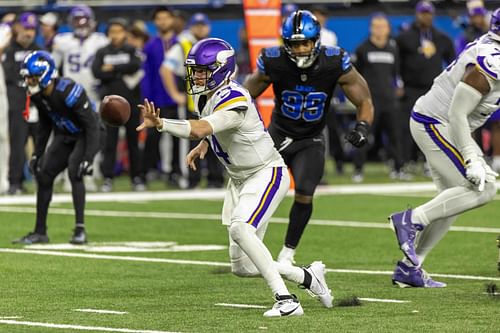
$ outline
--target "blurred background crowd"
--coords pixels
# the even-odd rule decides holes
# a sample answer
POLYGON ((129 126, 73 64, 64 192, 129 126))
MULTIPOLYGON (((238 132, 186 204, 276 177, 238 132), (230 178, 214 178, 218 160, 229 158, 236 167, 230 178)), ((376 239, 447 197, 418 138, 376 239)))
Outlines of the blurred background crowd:
MULTIPOLYGON (((237 52, 238 74, 235 79, 242 82, 254 66, 249 56, 243 10, 240 1, 165 1, 166 5, 158 6, 158 1, 120 1, 120 6, 110 1, 1 1, 0 49, 2 65, 0 72, 0 193, 11 195, 23 193, 31 177, 26 161, 32 148, 38 112, 31 104, 19 76, 19 69, 25 55, 33 50, 45 49, 53 54, 61 74, 83 85, 98 111, 100 101, 105 95, 116 94, 126 97, 132 107, 131 119, 122 128, 108 127, 106 141, 95 164, 96 175, 86 183, 89 191, 113 192, 116 176, 128 176, 132 191, 145 191, 154 180, 163 180, 168 187, 187 189, 200 187, 219 188, 224 185, 225 176, 214 155, 209 155, 197 172, 186 169, 183 159, 193 144, 153 130, 140 134, 134 130, 141 120, 137 105, 146 97, 160 107, 162 117, 185 119, 196 118, 191 98, 185 94, 184 59, 193 43, 207 37, 220 37, 231 43, 237 52)), ((328 150, 333 172, 340 175, 349 171, 349 178, 356 183, 365 181, 365 163, 371 161, 385 164, 388 180, 405 181, 428 175, 423 156, 411 139, 408 123, 412 106, 431 86, 434 78, 473 40, 488 31, 490 12, 498 7, 500 1, 324 1, 283 1, 282 17, 298 9, 310 9, 322 25, 321 43, 328 46, 340 46, 351 53, 353 63, 369 84, 375 107, 375 121, 371 131, 370 144, 360 150, 354 150, 344 141, 344 134, 355 122, 355 112, 340 91, 336 92, 328 124, 328 150)), ((473 134, 495 170, 500 172, 500 115, 498 111, 485 126, 473 134)))

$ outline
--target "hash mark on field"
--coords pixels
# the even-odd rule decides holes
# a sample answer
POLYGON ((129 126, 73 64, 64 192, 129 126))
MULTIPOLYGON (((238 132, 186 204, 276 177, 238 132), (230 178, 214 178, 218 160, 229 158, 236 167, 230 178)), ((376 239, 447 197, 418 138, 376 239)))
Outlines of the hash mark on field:
POLYGON ((97 327, 91 326, 87 326, 64 324, 58 324, 38 322, 19 321, 11 320, 0 320, 0 324, 15 325, 27 326, 34 327, 41 327, 63 329, 71 329, 76 330, 95 331, 112 332, 133 333, 176 333, 174 332, 163 331, 151 330, 139 330, 123 328, 97 327))
POLYGON ((412 301, 402 300, 387 299, 369 298, 357 298, 362 301, 373 302, 391 303, 409 303, 412 301))
POLYGON ((91 309, 75 309, 72 311, 81 312, 93 313, 106 314, 115 314, 119 315, 128 314, 128 312, 120 311, 109 310, 91 309))
POLYGON ((0 316, 0 319, 19 319, 23 317, 20 316, 0 316))
POLYGON ((265 309, 268 307, 260 305, 242 304, 221 303, 216 303, 213 305, 218 306, 230 307, 239 308, 244 308, 261 309, 265 309))
MULTIPOLYGON (((104 255, 81 253, 58 252, 52 251, 15 249, 11 248, 0 248, 0 253, 34 254, 39 255, 70 257, 92 259, 127 261, 161 263, 193 265, 230 267, 230 263, 226 262, 203 261, 197 260, 167 259, 169 258, 152 258, 144 257, 126 256, 104 255)), ((328 272, 354 274, 383 275, 392 275, 393 271, 367 270, 341 269, 330 269, 328 268, 324 270, 328 272)), ((464 275, 442 274, 433 273, 432 276, 456 279, 473 280, 500 281, 500 278, 494 277, 464 275)))
MULTIPOLYGON (((139 218, 170 219, 199 220, 202 221, 210 220, 221 221, 221 214, 186 213, 170 212, 148 212, 126 211, 94 210, 85 210, 85 216, 110 217, 139 218)), ((366 228, 379 229, 390 229, 389 223, 352 221, 316 219, 311 219, 307 225, 316 225, 336 227, 366 228)), ((500 233, 500 228, 482 227, 451 226, 450 231, 482 233, 492 233, 496 234, 500 233)), ((35 207, 22 207, 0 206, 0 212, 23 213, 36 213, 35 207)), ((67 215, 74 216, 74 210, 62 208, 51 208, 50 213, 60 215, 67 215)), ((281 218, 275 217, 270 219, 270 223, 289 224, 288 218, 281 218)))

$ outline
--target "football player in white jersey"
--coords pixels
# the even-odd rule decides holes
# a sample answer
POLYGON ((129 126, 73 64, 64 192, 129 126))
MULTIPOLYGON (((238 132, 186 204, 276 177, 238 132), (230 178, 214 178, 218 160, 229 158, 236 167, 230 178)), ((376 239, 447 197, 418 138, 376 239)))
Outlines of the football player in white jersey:
POLYGON ((326 307, 332 307, 333 298, 324 278, 324 263, 317 261, 304 268, 275 263, 269 251, 262 241, 270 218, 288 191, 290 180, 286 165, 274 146, 271 138, 264 126, 247 90, 229 78, 235 73, 235 58, 234 49, 226 42, 220 39, 208 38, 197 42, 190 51, 185 62, 186 67, 189 93, 195 96, 195 111, 201 116, 201 120, 172 120, 158 117, 160 110, 147 100, 140 106, 145 120, 136 130, 153 127, 179 137, 202 141, 187 155, 186 162, 191 168, 196 169, 196 160, 205 158, 209 145, 226 169, 230 177, 224 202, 222 217, 223 224, 227 225, 229 236, 229 249, 232 271, 235 275, 244 277, 261 275, 266 281, 276 298, 276 304, 263 316, 272 317, 303 315, 303 310, 295 295, 290 294, 280 274, 288 280, 298 283, 310 291, 326 307))
MULTIPOLYGON (((69 23, 74 31, 57 34, 54 38, 52 54, 57 67, 62 70, 62 76, 72 79, 83 86, 95 110, 98 110, 100 101, 97 89, 100 81, 94 77, 91 69, 96 51, 110 43, 105 34, 99 32, 95 32, 96 23, 94 14, 91 8, 85 5, 77 5, 71 9, 68 18, 69 23)), ((97 187, 95 183, 96 171, 93 176, 89 176, 85 178, 85 183, 88 191, 96 191, 97 187)), ((71 191, 70 183, 66 172, 65 177, 64 190, 71 191)), ((99 170, 99 157, 94 160, 94 170, 99 170)))
POLYGON ((62 75, 72 79, 82 85, 93 102, 95 103, 99 100, 96 88, 99 83, 92 73, 91 66, 97 50, 107 45, 109 41, 105 34, 94 31, 96 23, 92 9, 85 5, 79 5, 72 8, 69 14, 68 20, 73 29, 72 32, 61 33, 55 36, 53 44, 53 56, 57 66, 62 68, 62 75))
POLYGON ((393 282, 403 287, 446 287, 444 283, 435 281, 420 267, 429 253, 447 232, 459 214, 486 204, 496 196, 495 178, 499 175, 486 164, 480 148, 472 138, 471 132, 479 127, 499 108, 500 98, 500 7, 492 15, 489 32, 467 45, 463 52, 435 79, 432 88, 415 103, 410 122, 411 134, 429 163, 434 183, 440 193, 431 200, 415 208, 392 214, 389 219, 394 230, 400 247, 406 258, 398 262, 392 278, 393 282))

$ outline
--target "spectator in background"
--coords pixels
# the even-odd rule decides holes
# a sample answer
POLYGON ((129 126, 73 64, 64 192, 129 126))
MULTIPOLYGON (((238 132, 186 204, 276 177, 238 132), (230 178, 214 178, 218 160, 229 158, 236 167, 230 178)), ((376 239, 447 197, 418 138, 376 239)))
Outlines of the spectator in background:
MULTIPOLYGON (((152 38, 148 42, 144 48, 145 60, 143 67, 145 75, 141 83, 141 90, 143 97, 152 102, 161 109, 161 117, 178 119, 176 102, 167 92, 162 82, 160 74, 160 68, 164 60, 165 55, 177 41, 174 29, 174 18, 168 7, 160 6, 155 9, 153 15, 154 23, 157 29, 158 35, 152 38)), ((169 182, 176 185, 180 174, 180 163, 178 150, 179 148, 178 139, 173 137, 169 134, 164 134, 171 144, 167 144, 167 148, 160 151, 160 140, 163 134, 153 129, 148 129, 145 146, 144 159, 144 166, 148 180, 154 179, 157 173, 159 164, 161 161, 163 171, 168 172, 169 182)))
MULTIPOLYGON (((192 96, 186 94, 186 84, 185 79, 186 73, 184 65, 184 61, 191 47, 198 41, 209 37, 211 27, 210 21, 206 15, 202 13, 195 13, 190 19, 188 24, 189 28, 188 32, 183 33, 182 37, 178 37, 178 43, 173 46, 167 53, 160 70, 164 85, 172 98, 176 101, 178 108, 179 119, 197 119, 200 117, 195 112, 194 104, 192 96)), ((211 150, 206 156, 208 172, 207 179, 209 188, 220 188, 224 185, 223 170, 214 153, 211 150)), ((184 167, 181 172, 188 180, 187 187, 192 188, 197 187, 201 179, 201 168, 194 170, 184 167)), ((198 142, 182 139, 180 141, 180 153, 181 159, 192 149, 198 145, 198 142)))
MULTIPOLYGON (((345 157, 342 143, 340 139, 339 127, 336 113, 334 109, 333 102, 330 106, 332 112, 328 112, 327 119, 328 147, 330 156, 335 160, 335 165, 337 174, 343 174, 343 168, 345 157)), ((311 7, 311 11, 316 17, 321 26, 320 35, 320 41, 322 45, 330 47, 337 47, 337 37, 334 32, 326 28, 326 22, 329 15, 328 10, 325 6, 319 5, 311 7)))
POLYGON ((336 34, 332 31, 326 28, 326 22, 328 18, 329 14, 327 7, 320 5, 315 6, 311 7, 311 12, 315 15, 321 26, 320 37, 320 41, 322 45, 329 46, 337 46, 337 38, 336 34))
POLYGON ((402 32, 396 39, 400 54, 401 66, 401 74, 404 85, 404 92, 401 101, 401 110, 399 120, 399 125, 403 133, 407 133, 402 138, 403 159, 405 163, 416 162, 418 155, 418 149, 409 134, 409 124, 410 114, 417 99, 427 91, 432 85, 434 78, 443 70, 443 63, 449 64, 455 59, 455 53, 452 40, 444 33, 437 29, 433 25, 433 20, 435 9, 431 2, 425 1, 419 1, 416 6, 416 18, 414 23, 410 26, 408 30, 402 32))
POLYGON ((19 77, 19 71, 25 56, 32 51, 41 49, 35 42, 37 23, 37 18, 35 14, 30 12, 25 12, 20 15, 17 21, 16 33, 15 38, 7 48, 3 58, 3 67, 5 75, 9 108, 9 117, 8 121, 9 127, 10 151, 9 162, 9 185, 8 194, 12 195, 21 193, 24 189, 22 185, 23 179, 23 172, 26 159, 25 146, 29 136, 35 139, 36 125, 38 119, 38 115, 35 108, 31 107, 30 113, 26 113, 28 107, 27 103, 26 92, 19 77))
POLYGON ((460 54, 463 50, 467 44, 473 41, 488 31, 489 27, 489 24, 487 16, 487 10, 483 7, 473 7, 468 10, 468 24, 465 28, 463 33, 456 38, 455 43, 456 54, 460 54))
MULTIPOLYGON (((70 78, 83 86, 95 110, 99 108, 100 99, 97 90, 100 81, 94 77, 91 68, 97 50, 103 47, 109 43, 108 38, 102 33, 94 31, 97 24, 94 14, 91 8, 85 5, 79 5, 71 8, 68 18, 68 22, 74 31, 62 33, 56 35, 53 42, 53 50, 52 54, 58 69, 61 69, 62 76, 70 78)), ((85 177, 85 183, 87 191, 97 191, 97 186, 95 182, 96 172, 90 177, 85 177)), ((64 188, 67 192, 71 190, 69 179, 65 178, 64 188)), ((99 157, 94 159, 94 170, 98 170, 98 163, 99 157)))
POLYGON ((56 36, 58 28, 58 18, 56 14, 52 12, 48 12, 41 16, 39 20, 40 22, 40 35, 42 36, 44 43, 44 49, 52 53, 52 48, 55 35, 56 36))
MULTIPOLYGON (((355 67, 367 82, 371 93, 374 106, 374 119, 372 130, 376 141, 381 140, 382 134, 386 134, 388 150, 394 161, 394 168, 390 178, 408 180, 407 176, 402 170, 401 133, 398 128, 397 118, 399 110, 399 105, 396 92, 400 81, 399 72, 399 52, 395 40, 390 37, 391 30, 390 25, 384 13, 376 13, 371 17, 369 38, 362 42, 355 51, 356 57, 355 67)), ((355 169, 353 181, 358 182, 362 181, 363 175, 363 166, 366 159, 367 150, 364 146, 355 152, 354 163, 355 169)))
POLYGON ((173 29, 175 33, 178 37, 178 39, 181 38, 182 33, 188 31, 188 29, 186 29, 186 17, 185 15, 182 11, 178 10, 174 10, 173 9, 172 14, 174 18, 173 29))
MULTIPOLYGON (((101 81, 100 90, 100 98, 109 95, 116 94, 125 97, 131 106, 131 116, 125 125, 130 167, 129 173, 133 191, 145 191, 142 170, 142 159, 140 155, 138 143, 138 134, 135 128, 140 124, 140 115, 136 106, 141 102, 139 95, 134 98, 133 87, 128 85, 127 75, 135 74, 141 67, 142 60, 134 47, 126 43, 128 22, 122 18, 114 18, 109 21, 107 32, 110 44, 98 50, 92 65, 92 71, 95 77, 101 81)), ((106 126, 106 142, 103 151, 103 158, 101 166, 104 181, 101 187, 101 191, 106 192, 112 191, 119 132, 119 127, 113 126, 106 126)))
MULTIPOLYGON (((9 137, 8 114, 8 105, 7 90, 5 82, 6 80, 5 74, 2 66, 0 66, 0 156, 3 156, 0 160, 0 194, 3 194, 7 192, 9 187, 8 177, 9 155, 9 137)), ((11 26, 14 19, 15 21, 15 15, 6 14, 2 19, 2 23, 0 25, 0 57, 2 57, 6 48, 9 46, 12 38, 12 30, 11 26)))

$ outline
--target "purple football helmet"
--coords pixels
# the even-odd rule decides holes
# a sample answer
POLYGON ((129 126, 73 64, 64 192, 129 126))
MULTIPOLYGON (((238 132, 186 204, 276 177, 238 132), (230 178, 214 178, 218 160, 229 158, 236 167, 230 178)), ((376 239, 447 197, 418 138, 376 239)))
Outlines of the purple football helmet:
POLYGON ((94 29, 96 24, 94 14, 91 8, 85 5, 77 5, 71 9, 68 18, 69 24, 73 29, 75 35, 80 38, 87 38, 94 29))
POLYGON ((185 61, 186 71, 187 90, 189 95, 201 94, 205 94, 219 87, 225 82, 231 78, 235 71, 235 52, 231 45, 222 39, 214 38, 208 38, 199 41, 193 46, 189 52, 185 61))
POLYGON ((500 42, 500 8, 498 8, 491 14, 490 27, 488 34, 490 38, 496 41, 500 42))

